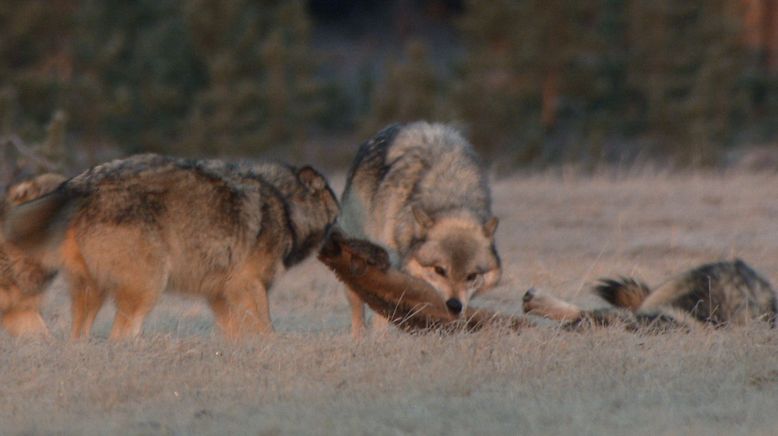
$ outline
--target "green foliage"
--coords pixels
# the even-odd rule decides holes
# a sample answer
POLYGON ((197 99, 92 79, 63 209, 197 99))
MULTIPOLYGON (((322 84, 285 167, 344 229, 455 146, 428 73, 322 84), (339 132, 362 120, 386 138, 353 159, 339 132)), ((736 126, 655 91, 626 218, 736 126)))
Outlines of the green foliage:
POLYGON ((732 119, 738 109, 747 106, 745 90, 742 86, 745 70, 746 60, 740 37, 739 21, 730 1, 722 0, 675 2, 671 0, 654 1, 636 0, 630 6, 629 14, 630 32, 628 36, 631 52, 628 67, 629 84, 640 93, 645 102, 645 120, 647 132, 658 138, 663 152, 674 154, 684 161, 694 163, 709 163, 714 156, 715 146, 725 143, 733 129, 732 119))
POLYGON ((361 127, 366 136, 393 122, 408 122, 421 119, 429 119, 435 117, 439 111, 437 107, 441 96, 441 83, 428 58, 427 48, 423 42, 418 40, 412 40, 406 45, 404 58, 401 62, 394 61, 389 63, 387 70, 387 75, 384 79, 380 88, 375 91, 372 97, 371 108, 368 116, 361 127))
MULTIPOLYGON (((304 0, 7 0, 0 3, 0 136, 15 135, 43 147, 47 157, 74 155, 74 143, 89 155, 93 143, 120 146, 126 153, 149 150, 187 154, 251 154, 273 147, 298 147, 315 134, 348 136, 356 126, 365 137, 389 123, 423 118, 462 122, 477 148, 503 162, 541 164, 565 161, 595 164, 646 154, 690 164, 713 164, 726 146, 743 140, 768 141, 778 136, 778 77, 766 69, 744 43, 740 0, 519 0, 467 1, 455 21, 457 33, 450 52, 442 53, 434 39, 435 25, 406 39, 405 49, 376 74, 373 62, 387 58, 360 46, 357 53, 327 57, 311 49, 312 25, 304 0), (346 68, 322 68, 328 62, 347 62, 346 68), (350 71, 348 78, 334 76, 332 72, 350 71)), ((380 29, 389 38, 406 34, 414 6, 406 6, 402 22, 380 29)))
POLYGON ((452 104, 471 129, 477 144, 486 149, 510 149, 519 161, 532 162, 565 159, 607 159, 604 143, 608 141, 650 139, 656 152, 688 163, 712 163, 717 150, 731 139, 737 117, 750 109, 743 83, 749 68, 739 26, 741 18, 734 2, 725 0, 693 0, 682 2, 670 0, 594 0, 583 2, 572 0, 497 0, 489 8, 476 1, 469 2, 461 25, 467 49, 462 68, 461 82, 452 96, 452 104))
POLYGON ((316 62, 308 45, 310 26, 302 1, 192 0, 80 0, 47 2, 14 0, 0 4, 0 77, 5 85, 0 92, 0 126, 18 125, 17 119, 25 120, 24 128, 14 130, 27 136, 42 137, 51 112, 61 108, 69 115, 70 134, 84 141, 107 141, 122 144, 127 151, 176 149, 184 153, 253 152, 270 145, 281 145, 299 141, 323 109, 320 87, 314 75, 316 62))
POLYGON ((231 0, 227 2, 216 0, 191 0, 186 3, 185 15, 200 58, 206 64, 209 80, 207 86, 196 96, 192 110, 188 118, 184 143, 198 151, 213 152, 227 148, 238 152, 255 151, 267 146, 300 142, 305 137, 305 126, 311 123, 321 109, 321 89, 314 76, 315 64, 308 47, 310 27, 301 2, 231 0))

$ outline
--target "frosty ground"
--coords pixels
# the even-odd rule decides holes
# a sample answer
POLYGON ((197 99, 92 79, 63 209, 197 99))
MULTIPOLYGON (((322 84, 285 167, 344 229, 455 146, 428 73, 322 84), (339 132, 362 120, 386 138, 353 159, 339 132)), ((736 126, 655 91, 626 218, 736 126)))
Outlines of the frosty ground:
MULTIPOLYGON (((495 330, 472 334, 411 336, 395 332, 355 341, 348 335, 349 312, 340 284, 313 258, 285 275, 271 291, 271 309, 276 335, 230 344, 214 330, 210 313, 202 301, 167 295, 147 319, 143 338, 118 344, 106 341, 114 309, 105 307, 90 341, 68 342, 69 313, 67 293, 58 282, 48 293, 44 313, 55 338, 30 341, 0 336, 0 433, 122 434, 475 434, 605 434, 773 434, 778 424, 778 333, 762 325, 651 336, 631 334, 617 329, 578 333, 563 332, 548 324, 517 334, 495 330)), ((703 262, 741 257, 778 286, 778 174, 659 173, 583 176, 558 171, 552 174, 504 178, 494 183, 495 212, 502 220, 496 237, 506 270, 501 285, 475 303, 517 314, 522 293, 531 285, 591 307, 604 304, 588 294, 589 285, 602 276, 635 275, 653 284, 703 262)))

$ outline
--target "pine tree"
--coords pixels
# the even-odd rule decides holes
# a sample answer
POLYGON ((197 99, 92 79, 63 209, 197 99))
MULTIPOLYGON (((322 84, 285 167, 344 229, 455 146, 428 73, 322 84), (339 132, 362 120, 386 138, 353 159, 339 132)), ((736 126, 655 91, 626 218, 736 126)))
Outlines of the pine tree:
POLYGON ((362 131, 368 135, 393 122, 408 122, 423 119, 434 119, 439 113, 438 107, 441 91, 441 84, 433 67, 428 59, 427 47, 421 40, 411 40, 406 44, 404 60, 389 62, 387 75, 373 95, 370 114, 362 124, 362 131))
POLYGON ((632 0, 629 11, 629 44, 631 52, 628 75, 630 84, 639 92, 645 103, 646 132, 657 140, 660 152, 688 163, 710 163, 715 160, 717 148, 727 140, 732 128, 732 118, 736 111, 747 104, 741 82, 745 72, 745 60, 740 38, 739 17, 731 2, 726 0, 692 0, 684 2, 669 0, 632 0))
POLYGON ((296 143, 304 138, 307 126, 321 108, 318 100, 318 85, 313 75, 315 63, 309 45, 310 24, 300 1, 190 0, 185 9, 190 35, 194 38, 197 56, 206 64, 208 81, 205 88, 197 94, 187 124, 184 146, 199 151, 213 152, 226 148, 234 152, 258 151, 266 147, 296 143))

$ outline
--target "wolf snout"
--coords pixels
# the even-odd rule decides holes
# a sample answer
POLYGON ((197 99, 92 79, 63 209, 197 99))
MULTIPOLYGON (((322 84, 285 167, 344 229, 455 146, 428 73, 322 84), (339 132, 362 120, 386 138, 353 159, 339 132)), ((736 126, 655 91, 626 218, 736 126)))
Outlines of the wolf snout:
POLYGON ((453 313, 457 315, 461 313, 463 307, 461 302, 459 299, 455 298, 451 298, 446 301, 446 305, 449 310, 453 313))

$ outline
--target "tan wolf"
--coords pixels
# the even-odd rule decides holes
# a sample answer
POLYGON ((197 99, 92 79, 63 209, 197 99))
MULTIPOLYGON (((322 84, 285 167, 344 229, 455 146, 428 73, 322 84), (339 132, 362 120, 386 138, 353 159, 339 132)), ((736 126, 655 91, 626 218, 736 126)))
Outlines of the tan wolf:
POLYGON ((253 166, 180 159, 155 155, 141 155, 99 165, 69 180, 52 193, 14 209, 8 216, 5 231, 7 239, 20 247, 39 251, 46 262, 61 267, 70 286, 72 301, 72 338, 88 335, 94 320, 107 295, 113 296, 117 310, 111 333, 113 339, 139 335, 145 317, 165 289, 204 296, 213 310, 218 324, 229 338, 272 331, 267 296, 267 291, 279 273, 297 263, 317 248, 339 213, 338 202, 324 177, 311 167, 295 168, 278 164, 253 166))
POLYGON ((533 324, 522 317, 500 315, 485 309, 465 308, 460 316, 452 313, 438 291, 425 281, 407 274, 391 266, 388 253, 382 248, 365 240, 349 238, 334 229, 325 242, 319 254, 319 259, 336 273, 337 277, 362 299, 373 310, 401 329, 410 332, 424 331, 431 329, 449 331, 474 331, 489 326, 499 326, 518 331, 533 324))
MULTIPOLYGON (((441 294, 449 310, 458 315, 476 294, 492 287, 499 281, 501 274, 500 259, 496 251, 494 235, 499 221, 491 213, 491 197, 487 177, 473 148, 459 132, 447 125, 417 122, 406 125, 393 125, 383 130, 361 146, 347 176, 347 181, 341 200, 342 212, 337 224, 350 237, 370 240, 388 250, 392 265, 430 284, 441 294)), ((352 310, 352 333, 359 337, 364 329, 364 305, 356 292, 346 290, 352 310)))
MULTIPOLYGON (((47 329, 40 313, 40 308, 43 292, 55 272, 45 268, 41 263, 10 244, 6 244, 0 237, 0 325, 13 336, 45 334, 47 329)), ((32 200, 53 190, 65 181, 65 177, 57 174, 48 173, 15 184, 10 186, 0 207, 0 226, 6 212, 22 203, 32 200)))
POLYGON ((624 324, 629 328, 655 327, 660 328, 706 324, 715 326, 740 325, 756 320, 763 320, 775 324, 778 311, 778 302, 775 291, 766 279, 740 259, 736 260, 705 264, 671 279, 653 290, 643 283, 633 278, 604 279, 594 288, 594 292, 615 307, 587 311, 551 296, 531 290, 524 295, 524 308, 525 312, 565 322, 568 327, 575 328, 586 325, 607 325, 617 322, 624 324))

